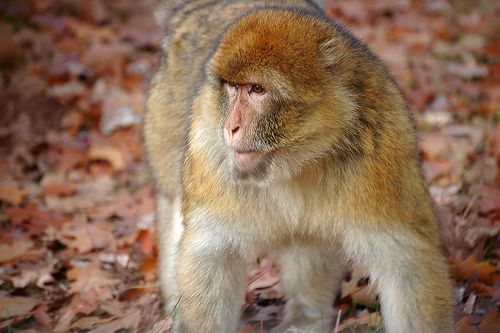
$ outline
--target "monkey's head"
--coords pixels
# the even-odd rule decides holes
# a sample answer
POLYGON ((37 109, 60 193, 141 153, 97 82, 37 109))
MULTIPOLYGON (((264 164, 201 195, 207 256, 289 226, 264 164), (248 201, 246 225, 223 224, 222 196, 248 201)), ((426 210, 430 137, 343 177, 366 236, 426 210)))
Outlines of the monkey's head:
POLYGON ((238 180, 250 180, 262 184, 272 181, 293 177, 298 174, 304 165, 324 157, 339 141, 346 123, 352 115, 355 107, 342 75, 334 73, 342 59, 341 49, 346 48, 346 43, 330 24, 321 18, 303 14, 276 10, 267 10, 250 14, 236 23, 224 34, 218 47, 207 66, 207 73, 213 94, 221 136, 227 149, 227 156, 234 178, 238 180))

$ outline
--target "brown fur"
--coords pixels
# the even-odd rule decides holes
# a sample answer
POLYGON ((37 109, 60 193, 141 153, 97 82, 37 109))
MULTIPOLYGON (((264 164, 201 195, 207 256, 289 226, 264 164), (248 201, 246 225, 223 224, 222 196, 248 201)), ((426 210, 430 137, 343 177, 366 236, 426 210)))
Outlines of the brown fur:
POLYGON ((175 329, 184 332, 231 332, 235 330, 244 289, 244 264, 267 250, 282 253, 282 268, 287 298, 285 321, 274 330, 281 333, 293 326, 308 332, 327 332, 332 318, 331 305, 340 274, 338 257, 351 258, 367 268, 379 292, 387 332, 451 332, 451 291, 445 262, 440 252, 438 232, 430 200, 419 172, 414 130, 404 99, 394 81, 371 52, 343 28, 323 16, 317 7, 306 1, 207 1, 166 1, 158 17, 175 12, 175 17, 163 26, 169 33, 165 41, 161 68, 154 78, 145 121, 145 139, 150 162, 160 189, 160 270, 167 309, 171 309, 180 295, 179 314, 175 329), (269 92, 270 100, 263 113, 253 120, 247 146, 268 153, 262 167, 245 175, 235 173, 231 151, 224 144, 221 129, 230 109, 224 87, 227 81, 233 84, 261 83, 269 92), (181 217, 184 223, 182 233, 173 227, 181 217), (176 213, 176 202, 181 202, 182 210, 176 213))

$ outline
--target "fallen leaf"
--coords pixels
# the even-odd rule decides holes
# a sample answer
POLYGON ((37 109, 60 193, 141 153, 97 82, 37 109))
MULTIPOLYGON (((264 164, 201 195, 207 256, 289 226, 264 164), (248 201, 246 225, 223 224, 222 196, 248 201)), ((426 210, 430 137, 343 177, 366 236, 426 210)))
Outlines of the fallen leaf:
POLYGON ((0 318, 9 318, 17 316, 24 315, 31 311, 36 305, 40 304, 40 300, 33 297, 25 297, 9 296, 1 290, 0 293, 0 318))
POLYGON ((119 281, 114 274, 101 268, 98 261, 93 261, 89 263, 82 262, 74 263, 67 273, 67 277, 70 281, 70 287, 69 291, 72 293, 80 293, 83 297, 88 293, 97 293, 97 295, 103 299, 111 298, 112 295, 111 290, 113 286, 116 286, 119 281))
POLYGON ((124 309, 128 306, 128 303, 118 301, 115 297, 115 299, 100 305, 99 308, 104 311, 113 316, 119 316, 124 313, 124 309))
POLYGON ((114 320, 115 317, 102 317, 92 316, 90 317, 84 317, 79 319, 72 324, 70 328, 75 329, 91 330, 92 329, 97 326, 102 326, 114 320))
POLYGON ((10 279, 12 283, 15 288, 24 288, 30 284, 32 282, 37 281, 35 280, 39 277, 38 276, 37 272, 32 270, 23 270, 22 269, 21 274, 14 276, 10 279))
POLYGON ((144 260, 140 269, 140 273, 141 273, 145 282, 151 282, 155 280, 157 276, 157 262, 156 258, 152 257, 145 260, 144 260))
POLYGON ((447 68, 449 72, 458 76, 465 79, 483 78, 487 76, 489 72, 488 67, 483 65, 478 64, 472 56, 468 56, 466 61, 460 64, 458 63, 450 63, 447 68))
POLYGON ((109 162, 117 172, 118 171, 124 170, 125 166, 125 161, 122 154, 120 150, 111 146, 93 146, 90 148, 89 155, 90 159, 95 160, 103 160, 109 162))
POLYGON ((483 319, 479 325, 479 332, 482 333, 496 333, 500 332, 500 313, 497 311, 493 310, 483 319))
POLYGON ((500 211, 500 198, 482 198, 480 199, 479 200, 478 205, 480 212, 484 214, 488 214, 496 211, 500 211))
POLYGON ((153 288, 144 287, 142 288, 130 288, 124 291, 119 295, 118 300, 121 301, 128 301, 126 302, 134 301, 138 300, 143 295, 146 293, 152 293, 157 291, 157 289, 153 288))
POLYGON ((472 287, 476 292, 477 294, 481 296, 492 297, 496 291, 496 288, 494 288, 478 282, 472 283, 472 287))
POLYGON ((33 246, 33 242, 28 240, 20 240, 14 242, 11 244, 0 244, 0 263, 3 263, 11 261, 21 256, 30 250, 33 246))
POLYGON ((372 313, 367 310, 363 310, 363 311, 353 318, 348 318, 339 325, 338 330, 339 331, 353 327, 362 326, 377 327, 381 325, 381 318, 380 314, 376 312, 372 313))
MULTIPOLYGON (((150 331, 152 333, 162 333, 169 332, 170 328, 172 327, 173 321, 171 317, 166 318, 159 321, 154 324, 150 331)), ((254 331, 252 330, 253 331, 246 330, 246 331, 242 329, 237 333, 250 333, 254 331)))
POLYGON ((152 234, 149 230, 141 230, 138 235, 136 240, 137 242, 140 246, 141 251, 145 256, 149 257, 153 256, 154 246, 156 242, 156 236, 152 234))
POLYGON ((61 213, 55 210, 43 211, 40 209, 36 203, 33 202, 24 207, 10 207, 5 210, 6 215, 10 220, 12 226, 18 228, 24 229, 28 236, 41 235, 49 224, 53 227, 59 227, 62 223, 66 221, 68 217, 61 213))
POLYGON ((46 331, 51 331, 53 327, 53 323, 54 324, 52 319, 47 312, 49 311, 48 305, 46 304, 42 304, 38 306, 37 306, 33 312, 33 315, 37 323, 46 331))
POLYGON ((141 312, 138 310, 131 310, 120 317, 108 323, 101 325, 90 331, 87 333, 106 333, 115 332, 120 330, 129 329, 135 332, 141 320, 141 312))
POLYGON ((76 191, 75 185, 70 182, 64 174, 59 173, 57 174, 46 174, 43 178, 41 182, 42 192, 43 190, 44 195, 48 196, 52 196, 63 197, 73 195, 76 191))
POLYGON ((469 316, 464 316, 457 322, 456 327, 456 333, 479 333, 477 327, 472 325, 471 325, 469 316))
POLYGON ((2 46, 0 50, 0 66, 5 67, 14 67, 19 66, 22 62, 24 58, 24 53, 18 42, 12 37, 14 36, 13 27, 5 21, 2 21, 0 25, 0 42, 2 46))
POLYGON ((2 186, 0 183, 0 200, 10 204, 14 206, 18 206, 23 201, 27 194, 24 190, 20 189, 16 186, 2 186))
POLYGON ((104 98, 103 103, 102 117, 100 125, 100 129, 103 134, 108 135, 120 128, 125 128, 134 125, 139 124, 139 118, 133 109, 139 108, 143 105, 139 104, 143 102, 142 95, 140 96, 128 93, 118 88, 112 88, 106 95, 104 98))
POLYGON ((76 293, 72 298, 70 304, 67 306, 65 308, 58 320, 56 327, 54 328, 54 332, 56 333, 69 331, 71 327, 71 323, 77 314, 88 315, 97 309, 97 304, 93 304, 81 297, 79 293, 76 293))
POLYGON ((479 281, 487 283, 492 284, 500 280, 500 276, 496 267, 492 265, 489 261, 479 262, 476 254, 472 254, 466 259, 460 262, 454 264, 455 271, 458 277, 464 280, 469 280, 473 274, 477 274, 479 281))
POLYGON ((79 253, 87 253, 93 250, 108 248, 113 249, 115 246, 115 240, 112 231, 112 226, 108 223, 104 222, 98 223, 88 223, 83 216, 74 218, 73 221, 65 223, 60 231, 56 232, 56 236, 59 241, 69 247, 76 250, 79 253))
POLYGON ((77 97, 83 94, 87 89, 85 85, 79 82, 73 81, 52 86, 48 91, 48 95, 54 97, 58 98, 63 100, 66 99, 77 97))

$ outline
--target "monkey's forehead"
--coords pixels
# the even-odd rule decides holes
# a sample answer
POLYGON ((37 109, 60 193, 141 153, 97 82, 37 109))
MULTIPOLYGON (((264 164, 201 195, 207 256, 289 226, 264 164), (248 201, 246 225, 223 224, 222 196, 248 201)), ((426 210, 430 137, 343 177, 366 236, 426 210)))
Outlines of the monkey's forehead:
POLYGON ((251 14, 243 18, 228 29, 224 35, 209 65, 209 73, 231 82, 249 82, 256 79, 274 81, 270 75, 285 77, 292 82, 309 86, 317 84, 325 75, 324 61, 322 61, 321 45, 331 37, 332 31, 326 23, 314 17, 283 10, 263 10, 251 14))

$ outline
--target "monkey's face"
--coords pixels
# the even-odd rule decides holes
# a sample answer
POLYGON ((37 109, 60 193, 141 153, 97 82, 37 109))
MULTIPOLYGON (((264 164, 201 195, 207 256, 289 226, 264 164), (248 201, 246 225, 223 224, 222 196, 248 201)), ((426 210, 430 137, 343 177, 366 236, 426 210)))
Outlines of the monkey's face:
MULTIPOLYGON (((306 144, 311 142, 311 135, 315 136, 315 131, 310 125, 315 111, 310 102, 297 98, 287 100, 274 85, 272 81, 262 76, 255 75, 249 79, 234 81, 221 80, 215 87, 217 100, 214 104, 218 106, 217 113, 220 135, 226 149, 226 158, 233 177, 237 181, 256 182, 261 185, 273 180, 288 178, 293 175, 308 158, 306 144)), ((278 77, 280 73, 275 73, 274 78, 278 77)), ((283 76, 280 83, 287 79, 283 76)))
POLYGON ((217 115, 221 136, 227 150, 227 159, 235 179, 255 181, 260 184, 294 176, 305 163, 323 154, 331 145, 329 132, 340 122, 334 119, 342 116, 342 112, 324 111, 334 105, 341 107, 344 103, 336 103, 335 92, 331 92, 333 77, 327 68, 328 64, 322 46, 330 35, 328 26, 319 25, 317 21, 288 12, 289 17, 268 11, 252 14, 237 23, 225 33, 215 53, 208 64, 207 72, 216 100, 217 115))
POLYGON ((270 83, 258 78, 247 80, 252 83, 239 82, 235 83, 223 81, 221 85, 218 104, 220 106, 219 113, 223 140, 226 147, 234 178, 241 180, 256 180, 261 182, 271 176, 272 170, 283 153, 285 148, 288 148, 293 140, 293 128, 297 126, 300 120, 299 113, 294 112, 293 108, 277 98, 276 93, 270 83))
POLYGON ((267 166, 270 159, 268 155, 273 149, 273 139, 276 133, 269 133, 270 136, 265 135, 260 138, 255 134, 264 132, 266 128, 259 128, 259 122, 262 123, 262 119, 265 115, 270 103, 270 97, 268 93, 262 85, 258 83, 239 84, 235 83, 224 82, 223 87, 224 91, 223 96, 225 108, 221 110, 223 114, 224 121, 223 128, 223 137, 225 145, 229 148, 230 158, 234 164, 234 169, 239 177, 243 177, 252 173, 262 176, 266 173, 267 166))

